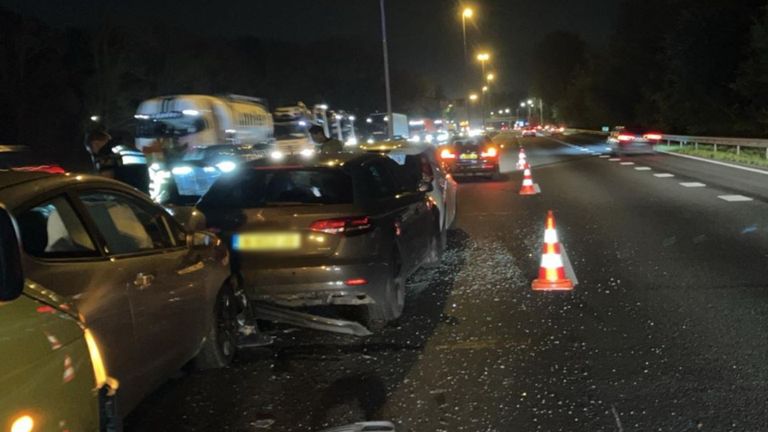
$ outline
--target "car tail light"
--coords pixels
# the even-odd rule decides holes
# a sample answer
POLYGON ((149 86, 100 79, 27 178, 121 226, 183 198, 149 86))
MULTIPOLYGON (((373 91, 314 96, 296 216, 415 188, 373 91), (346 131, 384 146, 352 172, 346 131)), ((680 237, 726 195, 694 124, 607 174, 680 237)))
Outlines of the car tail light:
POLYGON ((367 285, 368 281, 364 278, 352 278, 354 279, 349 279, 345 281, 345 285, 350 286, 360 286, 367 285))
POLYGON ((328 234, 347 234, 351 233, 364 232, 372 227, 369 217, 365 216, 366 217, 344 218, 317 220, 310 225, 310 231, 320 232, 328 234))
POLYGON ((481 157, 486 158, 491 158, 495 157, 499 154, 498 153, 497 149, 493 147, 488 147, 485 151, 481 153, 481 157))
POLYGON ((451 151, 447 149, 443 149, 440 155, 442 159, 455 159, 456 157, 456 155, 451 151))
POLYGON ((654 133, 649 133, 644 135, 644 139, 645 138, 649 140, 657 140, 657 141, 662 139, 662 135, 659 133, 654 133))
POLYGON ((618 135, 618 140, 621 141, 631 141, 635 139, 635 136, 630 134, 622 134, 618 135))

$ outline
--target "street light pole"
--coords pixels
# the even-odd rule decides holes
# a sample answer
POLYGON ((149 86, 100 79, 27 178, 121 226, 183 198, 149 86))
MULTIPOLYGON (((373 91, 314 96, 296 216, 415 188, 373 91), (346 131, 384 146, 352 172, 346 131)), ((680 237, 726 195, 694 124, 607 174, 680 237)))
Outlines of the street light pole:
POLYGON ((382 31, 382 41, 384 65, 385 83, 386 99, 388 122, 387 120, 388 134, 388 138, 392 140, 393 134, 393 126, 394 122, 392 109, 391 93, 388 54, 388 49, 386 27, 385 0, 380 0, 381 21, 382 31))
MULTIPOLYGON (((468 69, 469 65, 468 54, 467 42, 466 23, 467 18, 471 18, 474 13, 473 9, 467 7, 462 10, 462 31, 463 41, 464 63, 464 67, 463 71, 464 75, 463 79, 464 83, 464 93, 466 94, 469 88, 467 83, 468 79, 468 69)), ((467 123, 469 126, 470 120, 470 112, 469 103, 467 100, 467 108, 466 112, 467 116, 467 123)))

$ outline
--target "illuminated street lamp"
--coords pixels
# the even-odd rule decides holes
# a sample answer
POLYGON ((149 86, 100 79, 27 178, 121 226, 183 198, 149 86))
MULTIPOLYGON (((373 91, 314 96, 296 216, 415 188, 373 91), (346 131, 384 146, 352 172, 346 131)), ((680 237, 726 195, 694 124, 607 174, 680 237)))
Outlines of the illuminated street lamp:
MULTIPOLYGON (((467 107, 468 121, 467 119, 468 126, 471 130, 471 103, 466 103, 467 107)), ((472 102, 476 102, 478 99, 478 95, 475 93, 471 93, 469 96, 469 101, 472 102)))
POLYGON ((469 99, 474 102, 475 101, 478 99, 478 95, 475 93, 473 93, 469 95, 469 99))
POLYGON ((487 81, 490 82, 494 81, 495 77, 494 73, 488 73, 486 77, 487 81))
POLYGON ((526 107, 526 103, 525 102, 521 102, 520 105, 521 108, 525 108, 526 107))
POLYGON ((482 88, 482 92, 485 93, 488 91, 488 86, 483 86, 482 88))

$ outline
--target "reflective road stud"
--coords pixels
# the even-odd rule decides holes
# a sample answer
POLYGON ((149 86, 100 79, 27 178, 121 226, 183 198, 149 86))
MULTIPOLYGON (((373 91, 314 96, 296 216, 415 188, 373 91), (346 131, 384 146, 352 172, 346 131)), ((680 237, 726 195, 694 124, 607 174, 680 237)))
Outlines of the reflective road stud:
POLYGON ((568 291, 573 290, 574 286, 573 281, 566 277, 559 241, 556 230, 553 213, 550 209, 547 215, 544 244, 538 278, 532 282, 532 289, 535 291, 568 291))

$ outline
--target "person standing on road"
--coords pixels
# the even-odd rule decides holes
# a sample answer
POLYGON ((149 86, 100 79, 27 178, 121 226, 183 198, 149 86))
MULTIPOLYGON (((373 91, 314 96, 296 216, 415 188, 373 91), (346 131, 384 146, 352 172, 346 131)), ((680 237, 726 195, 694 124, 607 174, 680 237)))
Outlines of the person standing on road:
POLYGON ((316 143, 320 144, 320 154, 330 154, 339 153, 343 151, 343 146, 341 142, 337 139, 329 138, 325 135, 323 128, 317 125, 313 125, 309 130, 312 140, 316 143))

